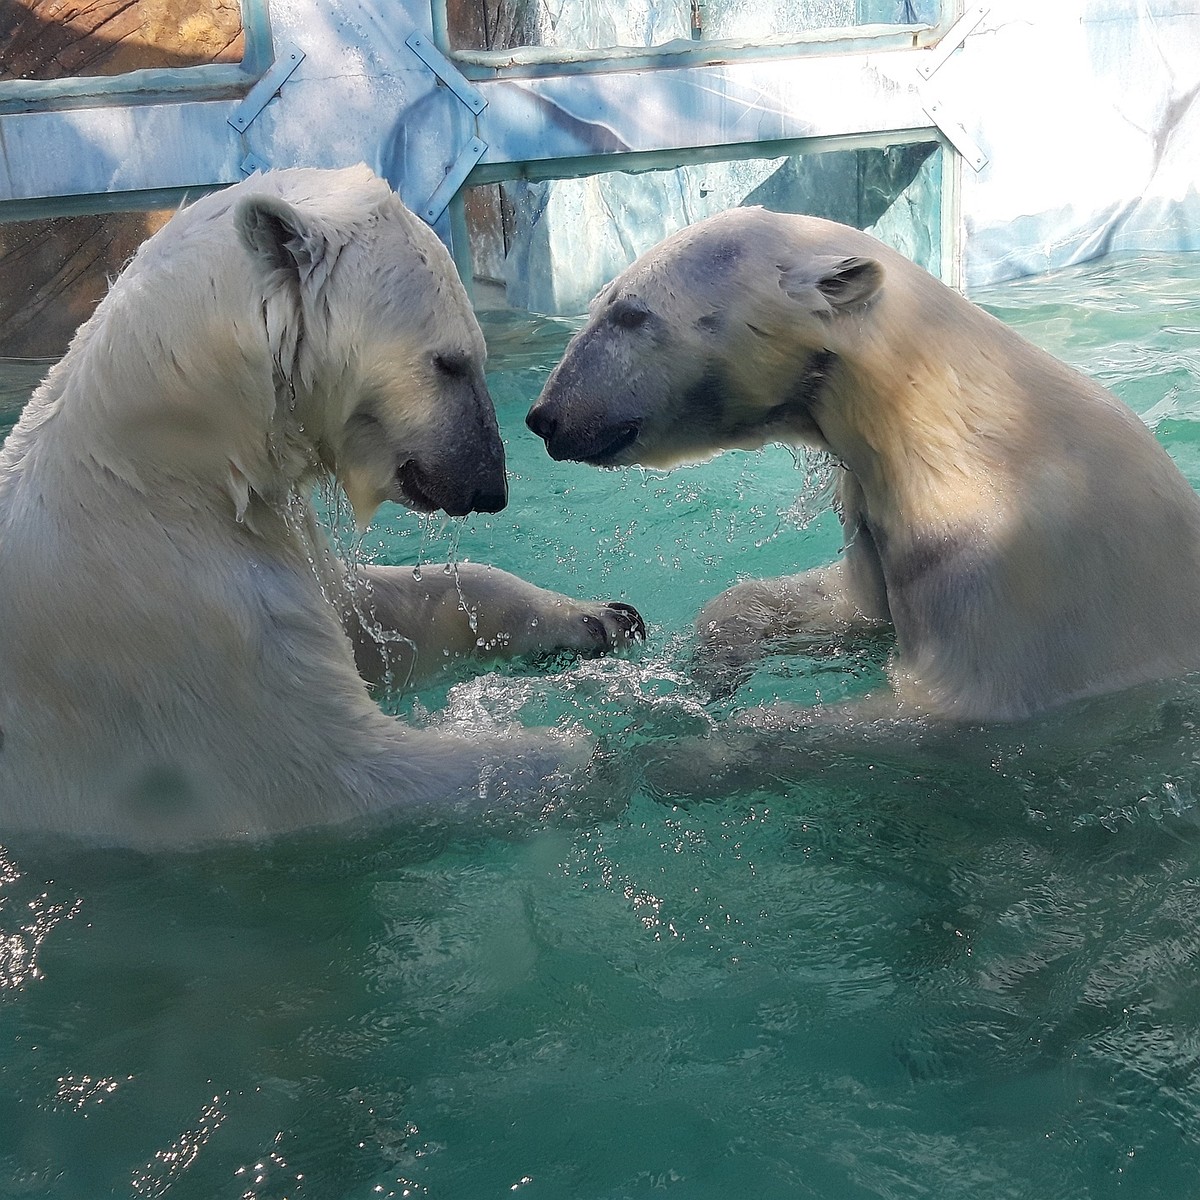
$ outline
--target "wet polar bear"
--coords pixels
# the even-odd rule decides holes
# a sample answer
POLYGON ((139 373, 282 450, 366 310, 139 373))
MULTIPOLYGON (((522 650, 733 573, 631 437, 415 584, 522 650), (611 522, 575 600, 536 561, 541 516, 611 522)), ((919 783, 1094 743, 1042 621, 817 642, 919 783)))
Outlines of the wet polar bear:
POLYGON ((380 179, 360 168, 334 172, 303 169, 269 173, 193 203, 143 246, 27 406, 0 455, 0 829, 48 831, 149 846, 272 833, 395 807, 468 803, 534 789, 559 768, 587 761, 587 741, 534 730, 474 736, 405 728, 379 711, 362 677, 385 669, 377 637, 406 651, 399 669, 417 675, 449 656, 472 656, 479 642, 512 655, 547 649, 605 650, 642 631, 628 606, 577 603, 485 566, 444 571, 369 567, 352 573, 336 560, 308 499, 316 477, 331 473, 341 481, 361 524, 387 499, 421 511, 497 511, 507 502, 503 449, 483 375, 484 341, 447 252, 380 179))
POLYGON ((693 226, 659 244, 603 290, 527 418, 553 457, 610 466, 640 463, 661 468, 726 449, 778 442, 820 447, 836 457, 844 549, 837 563, 783 579, 742 582, 710 602, 697 619, 702 652, 735 661, 787 640, 894 629, 893 696, 862 709, 984 722, 1022 718, 1065 703, 1200 668, 1200 500, 1141 421, 1108 392, 1035 347, 866 233, 819 219, 739 208, 693 226))

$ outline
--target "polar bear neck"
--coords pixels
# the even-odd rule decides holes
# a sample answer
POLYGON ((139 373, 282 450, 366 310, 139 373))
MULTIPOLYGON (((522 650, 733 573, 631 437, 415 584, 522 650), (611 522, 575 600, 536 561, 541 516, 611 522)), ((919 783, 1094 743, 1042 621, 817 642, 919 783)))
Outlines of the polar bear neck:
POLYGON ((1021 378, 1021 364, 1031 356, 1037 359, 1041 379, 1066 371, 1054 360, 1029 346, 981 310, 941 304, 940 286, 914 294, 898 280, 870 311, 832 340, 839 359, 813 414, 832 451, 860 481, 868 507, 882 525, 937 529, 947 523, 980 525, 995 521, 1000 497, 1014 480, 1013 464, 1038 453, 1029 441, 1035 424, 1024 419, 1032 406, 1054 406, 1053 394, 1033 395, 1021 378), (897 338, 895 326, 903 323, 905 336, 897 338), (956 348, 953 357, 944 353, 947 343, 956 348), (920 328, 919 339, 906 331, 920 328))
POLYGON ((201 265, 178 255, 166 273, 160 261, 153 271, 139 271, 137 260, 79 333, 69 352, 34 401, 42 413, 39 454, 72 475, 82 471, 115 477, 137 492, 170 504, 185 496, 228 494, 237 516, 265 518, 265 509, 280 510, 304 483, 321 470, 306 394, 282 376, 267 339, 261 300, 241 263, 201 265), (210 287, 176 286, 177 271, 193 276, 203 268, 209 272, 210 287))

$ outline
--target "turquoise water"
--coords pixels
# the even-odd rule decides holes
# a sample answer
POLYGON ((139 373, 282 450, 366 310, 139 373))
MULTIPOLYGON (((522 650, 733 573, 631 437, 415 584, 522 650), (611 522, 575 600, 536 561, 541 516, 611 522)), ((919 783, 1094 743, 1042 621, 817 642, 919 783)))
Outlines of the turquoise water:
MULTIPOLYGON (((333 830, 271 845, 173 857, 74 851, 11 842, 0 851, 0 1197, 538 1197, 603 1200, 664 1194, 684 1198, 1187 1198, 1200 1189, 1200 714, 1180 704, 1143 732, 1048 768, 1014 750, 987 762, 843 754, 794 784, 678 808, 639 790, 617 814, 476 830, 435 823, 352 837, 333 830)), ((821 498, 822 468, 777 449, 665 475, 617 474, 548 461, 521 422, 570 326, 489 320, 494 389, 510 451, 512 507, 462 527, 391 513, 366 536, 366 550, 394 561, 487 558, 566 592, 630 599, 651 623, 649 645, 624 659, 499 672, 434 688, 399 709, 482 706, 534 723, 570 715, 616 741, 654 743, 702 728, 708 715, 770 697, 839 699, 879 678, 878 650, 769 663, 735 696, 710 707, 686 676, 690 620, 702 602, 742 574, 794 570, 832 555, 838 531, 821 498)), ((1147 417, 1195 484, 1200 478, 1200 257, 1113 261, 994 289, 981 299, 1036 342, 1098 376, 1147 417)))

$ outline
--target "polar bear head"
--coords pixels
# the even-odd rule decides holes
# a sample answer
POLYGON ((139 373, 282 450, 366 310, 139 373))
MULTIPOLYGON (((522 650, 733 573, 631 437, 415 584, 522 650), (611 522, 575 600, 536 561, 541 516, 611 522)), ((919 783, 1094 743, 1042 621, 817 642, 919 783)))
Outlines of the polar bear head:
POLYGON ((335 171, 297 169, 266 172, 187 206, 142 247, 93 318, 86 352, 120 359, 87 376, 106 379, 106 419, 94 422, 97 441, 115 429, 116 473, 137 477, 219 475, 241 518, 261 500, 273 505, 311 475, 329 471, 342 483, 361 526, 386 499, 420 511, 497 511, 507 503, 504 453, 484 375, 485 343, 450 256, 431 231, 366 167, 335 171))
POLYGON ((815 416, 830 369, 851 340, 862 340, 857 318, 880 292, 885 274, 873 239, 831 222, 747 208, 728 211, 684 230, 655 247, 599 293, 585 327, 576 335, 528 416, 528 426, 544 440, 551 456, 605 467, 638 463, 659 468, 710 456, 724 448, 754 448, 771 441, 826 445, 815 416))

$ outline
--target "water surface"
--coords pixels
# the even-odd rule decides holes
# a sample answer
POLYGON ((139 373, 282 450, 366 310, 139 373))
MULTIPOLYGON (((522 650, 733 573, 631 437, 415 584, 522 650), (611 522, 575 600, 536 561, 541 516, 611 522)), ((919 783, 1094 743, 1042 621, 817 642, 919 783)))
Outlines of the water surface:
MULTIPOLYGON (((0 1196, 77 1197, 536 1197, 604 1200, 665 1194, 686 1198, 1173 1198, 1200 1195, 1200 746, 1195 705, 1167 706, 1142 728, 1047 765, 1014 743, 993 758, 841 753, 807 776, 763 790, 675 808, 641 789, 617 812, 467 829, 437 822, 354 835, 330 830, 261 847, 159 857, 10 843, 0 850, 0 1196)), ((445 706, 541 721, 576 720, 618 743, 664 744, 737 707, 769 698, 838 700, 879 680, 880 652, 852 647, 833 657, 769 662, 736 696, 711 704, 687 676, 691 618, 703 602, 742 575, 791 571, 830 558, 839 540, 816 469, 778 448, 662 475, 602 472, 548 460, 521 420, 571 330, 568 324, 489 319, 493 386, 512 465, 510 509, 460 526, 390 511, 365 537, 364 552, 392 562, 487 559, 566 592, 631 600, 651 623, 650 644, 624 659, 508 670, 441 685, 395 706, 409 720, 445 706)), ((980 299, 1033 340, 1104 381, 1148 419, 1195 485, 1200 474, 1200 259, 1119 259, 993 289, 980 299)))

